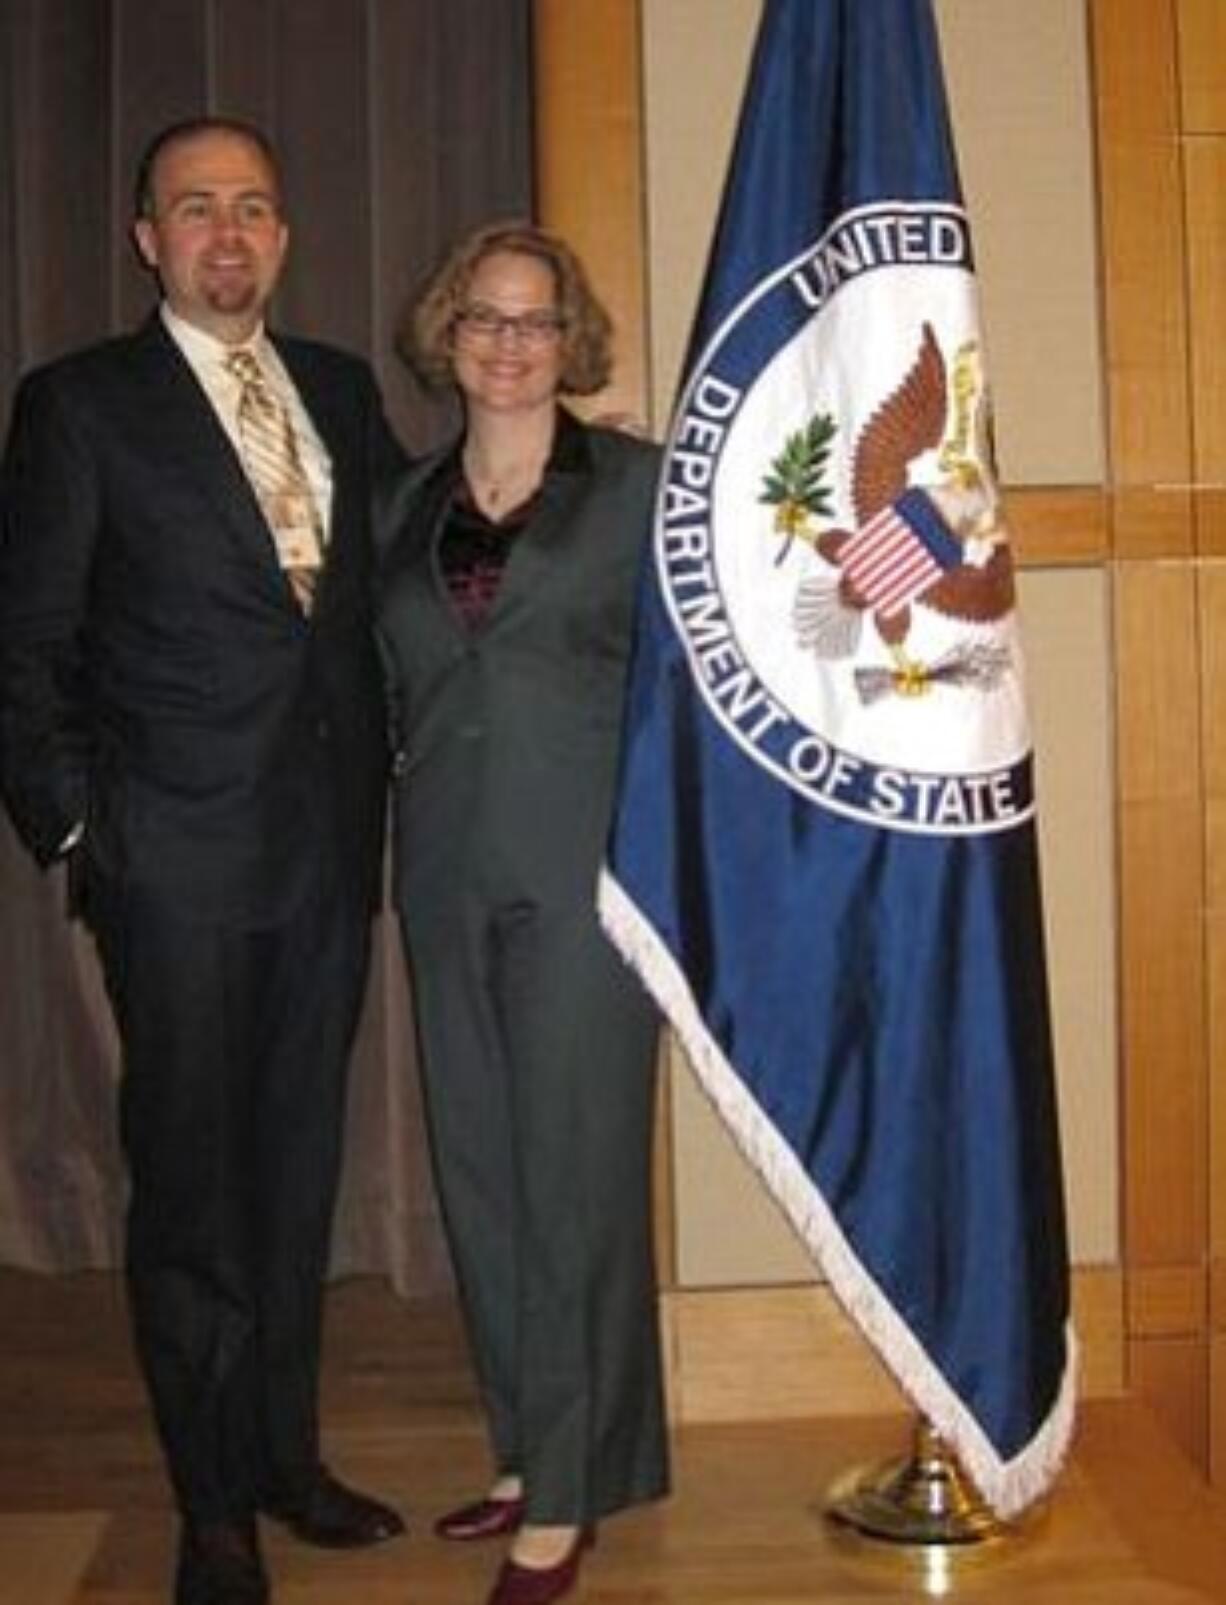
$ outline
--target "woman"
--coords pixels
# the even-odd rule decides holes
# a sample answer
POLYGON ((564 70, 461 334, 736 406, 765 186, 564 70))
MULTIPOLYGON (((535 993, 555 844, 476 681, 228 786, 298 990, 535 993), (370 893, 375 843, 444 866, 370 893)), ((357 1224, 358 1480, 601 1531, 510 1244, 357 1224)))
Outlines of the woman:
POLYGON ((435 1169, 489 1425, 495 1477, 485 1497, 440 1519, 435 1530, 448 1539, 513 1538, 488 1605, 544 1605, 570 1589, 598 1518, 666 1492, 667 1466, 650 1230, 649 1161, 656 1023, 650 1006, 601 934, 594 912, 595 884, 611 810, 636 575, 651 517, 658 452, 626 434, 585 426, 558 405, 558 395, 595 393, 609 376, 609 321, 565 243, 525 224, 487 226, 459 244, 412 311, 404 344, 420 376, 459 389, 466 426, 457 444, 414 466, 392 499, 379 619, 396 729, 396 897, 413 978, 435 1169))

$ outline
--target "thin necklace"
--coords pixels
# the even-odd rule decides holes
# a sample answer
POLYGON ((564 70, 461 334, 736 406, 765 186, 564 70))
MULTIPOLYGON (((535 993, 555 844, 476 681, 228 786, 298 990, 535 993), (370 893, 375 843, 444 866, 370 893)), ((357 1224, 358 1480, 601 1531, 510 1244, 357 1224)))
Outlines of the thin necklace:
POLYGON ((463 457, 464 473, 479 505, 501 510, 512 498, 521 499, 537 487, 543 476, 545 461, 511 465, 504 474, 488 474, 476 466, 470 453, 466 450, 463 457))

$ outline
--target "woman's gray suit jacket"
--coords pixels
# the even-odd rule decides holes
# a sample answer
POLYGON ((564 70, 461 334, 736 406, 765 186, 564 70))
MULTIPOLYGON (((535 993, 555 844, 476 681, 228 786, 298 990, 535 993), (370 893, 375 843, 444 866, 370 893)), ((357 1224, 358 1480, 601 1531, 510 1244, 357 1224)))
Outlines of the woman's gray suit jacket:
POLYGON ((397 548, 385 556, 379 631, 390 674, 396 785, 396 883, 398 903, 410 911, 445 893, 449 883, 483 861, 523 875, 539 898, 591 900, 612 808, 636 584, 650 529, 658 465, 657 447, 616 431, 582 427, 567 417, 564 466, 548 472, 538 508, 516 540, 491 611, 480 629, 469 634, 447 598, 436 551, 455 455, 444 451, 413 466, 393 497, 384 528, 401 536, 397 548))

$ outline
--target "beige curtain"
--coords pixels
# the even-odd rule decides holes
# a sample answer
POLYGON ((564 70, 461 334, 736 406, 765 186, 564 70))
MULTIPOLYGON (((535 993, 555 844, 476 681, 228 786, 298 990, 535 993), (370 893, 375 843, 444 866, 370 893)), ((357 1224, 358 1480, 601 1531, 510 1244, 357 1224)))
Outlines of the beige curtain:
MULTIPOLYGON (((474 221, 531 211, 530 0, 44 0, 5 0, 0 9, 0 428, 5 427, 16 377, 27 366, 136 323, 150 306, 150 288, 126 241, 132 167, 149 135, 167 122, 209 110, 248 117, 266 127, 281 153, 291 227, 291 257, 277 307, 278 324, 365 352, 377 366, 392 423, 413 449, 432 445, 452 423, 447 407, 423 399, 392 355, 392 334, 407 292, 450 239, 474 221)), ((90 940, 64 918, 61 880, 35 871, 0 818, 0 1263, 49 1270, 107 1266, 119 1260, 124 1184, 112 1118, 118 1051, 90 940)), ((336 1272, 383 1272, 405 1294, 430 1295, 450 1286, 423 1138, 409 1002, 394 923, 388 916, 378 927, 369 991, 354 1057, 345 1169, 334 1247, 336 1272)))

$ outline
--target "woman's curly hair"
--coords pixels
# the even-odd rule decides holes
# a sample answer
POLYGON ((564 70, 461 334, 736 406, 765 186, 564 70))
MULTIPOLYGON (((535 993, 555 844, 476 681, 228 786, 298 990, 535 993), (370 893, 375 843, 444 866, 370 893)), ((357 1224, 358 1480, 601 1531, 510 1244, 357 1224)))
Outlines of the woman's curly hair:
POLYGON ((559 389, 563 394, 590 395, 606 386, 612 369, 612 327, 610 317, 595 294, 580 260, 563 239, 530 223, 514 220, 489 223, 469 233, 455 244, 402 316, 396 338, 397 349, 425 385, 441 389, 454 382, 453 347, 456 319, 465 306, 471 281, 480 264, 493 254, 508 253, 534 258, 549 267, 555 284, 562 343, 559 389))

